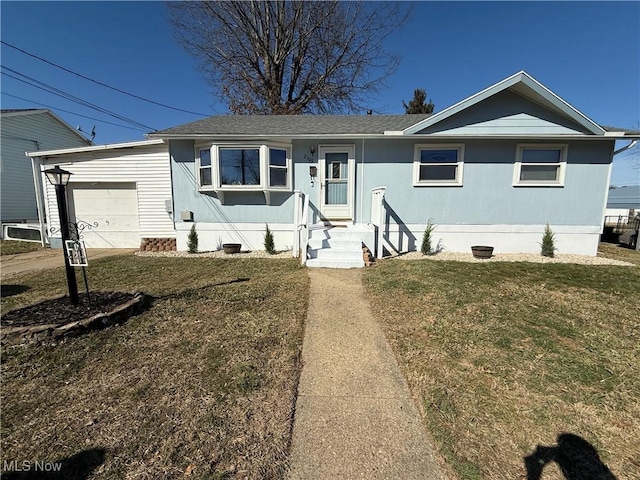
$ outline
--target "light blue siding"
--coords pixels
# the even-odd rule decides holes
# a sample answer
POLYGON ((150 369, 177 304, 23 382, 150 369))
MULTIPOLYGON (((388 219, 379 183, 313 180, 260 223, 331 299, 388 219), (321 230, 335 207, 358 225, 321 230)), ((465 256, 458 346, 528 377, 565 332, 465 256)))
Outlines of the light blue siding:
MULTIPOLYGON (((386 200, 396 222, 408 224, 423 224, 431 217, 436 224, 457 225, 485 225, 502 224, 535 225, 548 223, 555 225, 600 225, 607 188, 608 176, 614 142, 589 140, 562 142, 569 145, 564 187, 513 187, 514 165, 518 141, 497 140, 491 141, 455 141, 465 145, 463 183, 462 187, 412 187, 414 144, 430 143, 419 137, 415 138, 364 140, 365 161, 362 163, 363 139, 345 140, 293 141, 294 176, 293 187, 310 196, 312 221, 317 221, 320 201, 319 177, 311 185, 309 166, 317 166, 318 145, 356 145, 355 223, 370 223, 371 188, 386 186, 386 200), (310 145, 315 146, 315 155, 310 154, 310 145)), ((174 216, 179 223, 181 210, 192 210, 196 221, 206 222, 271 223, 293 221, 293 193, 271 193, 271 205, 267 205, 261 192, 226 192, 224 205, 213 195, 197 192, 193 141, 170 141, 174 196, 174 216)))
POLYGON ((172 177, 174 220, 181 223, 181 211, 187 210, 193 212, 193 219, 197 222, 228 223, 293 223, 293 192, 271 192, 270 199, 270 206, 266 204, 265 195, 261 192, 225 192, 223 205, 213 192, 199 192, 197 186, 194 141, 171 140, 170 147, 172 177))
MULTIPOLYGON (((475 225, 508 224, 532 225, 545 223, 565 225, 600 225, 607 186, 613 142, 569 141, 564 187, 512 187, 517 141, 475 141, 465 142, 463 185, 459 187, 412 187, 412 174, 413 143, 371 140, 366 142, 365 187, 368 191, 377 186, 385 186, 387 204, 405 224, 424 224, 430 217, 438 224, 471 224, 475 225)), ((363 222, 369 222, 370 195, 364 195, 363 222)))
POLYGON ((585 128, 564 116, 551 111, 507 89, 457 114, 443 120, 417 133, 437 133, 441 135, 495 135, 499 134, 514 135, 572 134, 588 133, 585 128))

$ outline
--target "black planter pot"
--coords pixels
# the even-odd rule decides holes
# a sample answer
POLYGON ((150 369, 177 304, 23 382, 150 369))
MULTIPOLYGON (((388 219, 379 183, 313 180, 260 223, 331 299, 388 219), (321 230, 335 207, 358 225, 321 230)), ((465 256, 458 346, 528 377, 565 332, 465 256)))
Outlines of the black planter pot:
POLYGON ((240 253, 241 245, 242 244, 236 243, 226 243, 222 245, 225 254, 235 254, 240 253))
POLYGON ((472 246, 471 248, 473 256, 476 258, 483 259, 487 259, 492 257, 492 252, 493 254, 494 247, 490 246, 472 246))

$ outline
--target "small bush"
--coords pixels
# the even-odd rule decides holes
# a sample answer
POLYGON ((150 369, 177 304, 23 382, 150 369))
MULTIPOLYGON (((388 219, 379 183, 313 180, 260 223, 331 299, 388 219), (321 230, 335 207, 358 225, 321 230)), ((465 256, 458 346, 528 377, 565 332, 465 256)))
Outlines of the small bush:
POLYGON ((548 257, 554 257, 554 254, 557 249, 555 246, 555 235, 550 228, 548 224, 545 227, 544 233, 542 238, 542 242, 540 243, 541 247, 541 255, 548 257))
POLYGON ((265 250, 267 253, 272 255, 276 253, 275 251, 275 247, 273 235, 268 226, 268 224, 264 224, 266 225, 266 231, 264 237, 264 244, 265 250))
POLYGON ((435 230, 435 226, 432 222, 432 219, 429 219, 426 226, 422 241, 421 249, 422 255, 431 255, 436 253, 432 246, 432 239, 433 241, 432 235, 434 228, 435 230))
POLYGON ((198 234, 196 230, 196 224, 194 223, 191 228, 188 237, 188 252, 192 254, 198 252, 198 234))

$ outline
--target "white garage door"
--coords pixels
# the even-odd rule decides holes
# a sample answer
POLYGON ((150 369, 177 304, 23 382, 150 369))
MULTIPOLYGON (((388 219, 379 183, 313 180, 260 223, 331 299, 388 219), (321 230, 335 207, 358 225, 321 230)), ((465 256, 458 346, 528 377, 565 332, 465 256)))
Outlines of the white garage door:
POLYGON ((132 182, 120 183, 109 183, 100 182, 96 183, 69 183, 69 210, 71 218, 80 223, 84 222, 91 224, 97 223, 97 227, 86 228, 81 232, 82 238, 88 248, 136 248, 140 246, 136 184, 132 182))

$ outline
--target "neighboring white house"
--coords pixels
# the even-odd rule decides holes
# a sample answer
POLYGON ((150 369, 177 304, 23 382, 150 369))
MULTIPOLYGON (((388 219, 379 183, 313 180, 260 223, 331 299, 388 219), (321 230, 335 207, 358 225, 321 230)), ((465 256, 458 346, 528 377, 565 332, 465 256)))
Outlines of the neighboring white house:
POLYGON ((49 110, 43 109, 16 109, 12 110, 1 110, 0 116, 1 146, 0 152, 1 188, 1 223, 37 223, 38 217, 36 191, 31 161, 25 152, 87 146, 92 143, 49 110))
MULTIPOLYGON (((167 144, 161 140, 143 141, 51 151, 30 152, 30 156, 34 159, 36 172, 59 166, 72 173, 67 189, 67 198, 70 221, 78 223, 81 238, 89 248, 137 248, 151 241, 156 245, 175 248, 175 233, 172 215, 170 162, 167 144)), ((61 247, 61 239, 55 188, 41 174, 51 247, 61 247)))

